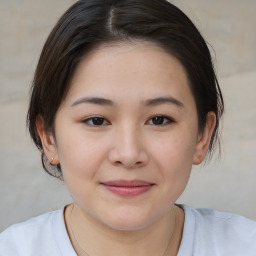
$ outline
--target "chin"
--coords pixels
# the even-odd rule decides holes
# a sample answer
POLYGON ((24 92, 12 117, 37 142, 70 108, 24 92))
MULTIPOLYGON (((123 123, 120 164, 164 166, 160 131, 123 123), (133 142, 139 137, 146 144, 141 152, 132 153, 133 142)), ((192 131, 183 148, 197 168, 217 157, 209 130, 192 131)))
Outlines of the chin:
POLYGON ((109 216, 105 216, 104 220, 103 218, 102 220, 105 225, 112 229, 122 231, 134 231, 144 229, 155 221, 156 221, 157 217, 147 216, 148 215, 144 213, 139 214, 137 211, 136 213, 127 211, 119 214, 113 214, 113 213, 109 216))

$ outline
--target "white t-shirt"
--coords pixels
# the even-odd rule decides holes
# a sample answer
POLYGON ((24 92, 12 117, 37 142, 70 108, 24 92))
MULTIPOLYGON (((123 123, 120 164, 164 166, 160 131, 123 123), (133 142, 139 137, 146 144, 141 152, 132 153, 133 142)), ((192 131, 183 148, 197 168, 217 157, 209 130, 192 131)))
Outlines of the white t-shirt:
MULTIPOLYGON (((256 222, 235 214, 218 212, 211 209, 193 209, 185 205, 181 205, 185 211, 185 220, 182 240, 178 254, 178 256, 256 256, 256 222)), ((59 210, 42 215, 22 223, 11 226, 0 235, 0 256, 77 256, 72 246, 68 236, 64 221, 64 207, 59 210)))

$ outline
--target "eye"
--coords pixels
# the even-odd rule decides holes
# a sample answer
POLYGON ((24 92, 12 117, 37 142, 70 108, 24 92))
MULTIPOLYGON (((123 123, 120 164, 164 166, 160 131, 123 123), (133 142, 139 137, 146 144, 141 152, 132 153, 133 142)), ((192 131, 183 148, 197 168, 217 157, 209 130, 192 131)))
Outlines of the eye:
POLYGON ((160 115, 156 115, 158 116, 155 116, 149 119, 146 123, 147 124, 161 126, 163 126, 174 122, 174 120, 166 116, 160 115))
POLYGON ((108 122, 105 118, 101 117, 95 116, 93 117, 88 118, 84 120, 83 119, 83 123, 84 123, 91 126, 101 126, 110 125, 109 120, 108 122))

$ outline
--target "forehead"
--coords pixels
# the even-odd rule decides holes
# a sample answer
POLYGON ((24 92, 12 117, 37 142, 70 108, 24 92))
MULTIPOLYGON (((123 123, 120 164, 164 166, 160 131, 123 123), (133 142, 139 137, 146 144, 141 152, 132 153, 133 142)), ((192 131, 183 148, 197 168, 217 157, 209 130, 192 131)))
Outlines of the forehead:
POLYGON ((167 94, 181 98, 185 95, 192 97, 188 83, 187 75, 183 66, 176 58, 159 47, 153 44, 138 42, 134 43, 121 43, 113 45, 104 45, 94 50, 84 57, 78 66, 74 73, 67 96, 68 100, 72 100, 82 94, 85 96, 100 96, 116 100, 120 99, 124 96, 136 98, 141 101, 150 98, 167 94))

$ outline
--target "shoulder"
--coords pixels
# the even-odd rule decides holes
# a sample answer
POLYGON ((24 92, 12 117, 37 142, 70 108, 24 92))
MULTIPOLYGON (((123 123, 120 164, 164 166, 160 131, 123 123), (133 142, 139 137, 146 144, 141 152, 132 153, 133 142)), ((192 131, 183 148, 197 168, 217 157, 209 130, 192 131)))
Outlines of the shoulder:
POLYGON ((256 255, 256 222, 242 216, 237 215, 237 214, 220 212, 212 209, 194 209, 183 205, 185 212, 185 222, 184 229, 187 228, 187 232, 193 232, 193 247, 197 250, 207 254, 208 255, 231 255, 235 256, 241 255, 252 256, 256 255), (212 252, 206 252, 211 248, 212 252))
POLYGON ((211 209, 191 209, 194 213, 196 220, 197 225, 202 228, 202 230, 209 232, 210 230, 214 237, 217 231, 218 235, 233 238, 240 238, 240 240, 246 239, 256 239, 256 222, 247 218, 233 213, 221 212, 211 209))
POLYGON ((58 249, 55 245, 54 241, 55 239, 53 232, 53 222, 55 222, 59 219, 60 222, 63 215, 63 207, 62 209, 44 214, 21 223, 13 225, 0 234, 0 255, 39 255, 38 253, 41 249, 45 247, 49 249, 49 252, 57 251, 58 249))

